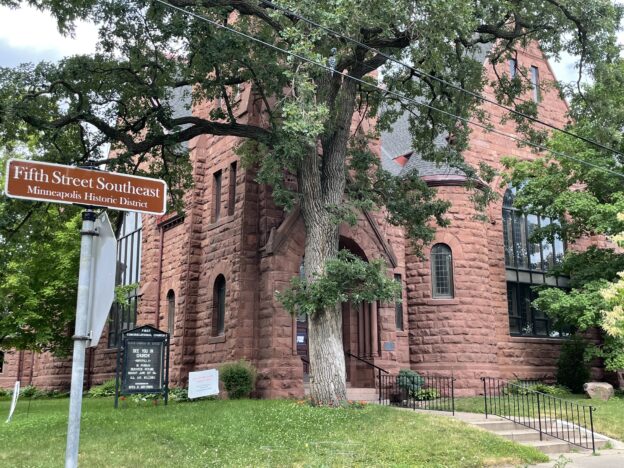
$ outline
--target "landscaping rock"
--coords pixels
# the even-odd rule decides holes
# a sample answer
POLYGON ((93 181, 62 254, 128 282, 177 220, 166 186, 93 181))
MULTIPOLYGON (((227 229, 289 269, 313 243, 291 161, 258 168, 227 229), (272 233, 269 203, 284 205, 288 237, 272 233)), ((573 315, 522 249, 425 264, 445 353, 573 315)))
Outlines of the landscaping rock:
POLYGON ((600 399, 606 401, 610 399, 614 394, 614 390, 612 385, 608 383, 602 382, 590 382, 584 384, 583 388, 586 394, 592 399, 600 399))

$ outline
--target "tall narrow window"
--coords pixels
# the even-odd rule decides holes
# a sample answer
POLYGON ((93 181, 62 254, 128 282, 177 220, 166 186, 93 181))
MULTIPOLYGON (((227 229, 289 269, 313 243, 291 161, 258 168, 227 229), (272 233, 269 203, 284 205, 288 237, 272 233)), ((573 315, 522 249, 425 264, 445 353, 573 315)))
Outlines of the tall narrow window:
POLYGON ((237 163, 233 162, 230 166, 229 173, 229 184, 228 207, 228 215, 233 215, 235 210, 236 197, 237 171, 237 163))
POLYGON ((539 78, 539 71, 538 67, 534 66, 531 66, 531 83, 533 91, 533 100, 537 103, 541 102, 540 101, 540 97, 539 78))
POLYGON ((515 78, 517 73, 517 60, 515 59, 509 59, 508 64, 509 64, 510 76, 511 79, 515 78))
POLYGON ((168 327, 168 331, 170 338, 173 337, 175 324, 175 294, 173 290, 169 290, 167 297, 167 312, 168 314, 167 319, 168 327))
POLYGON ((226 282, 223 275, 219 275, 215 281, 213 293, 213 315, 212 322, 213 336, 224 335, 225 313, 226 289, 226 282))
POLYGON ((431 254, 432 291, 433 298, 454 298, 452 262, 452 253, 450 247, 445 244, 437 244, 432 247, 431 254))
MULTIPOLYGON (((403 312, 402 301, 395 301, 395 319, 396 329, 400 331, 404 331, 403 322, 403 312)), ((395 281, 397 281, 401 287, 401 299, 402 297, 402 276, 399 274, 395 274, 394 277, 395 281)))
POLYGON ((0 374, 3 373, 4 359, 4 352, 0 351, 0 374))
POLYGON ((221 201, 222 179, 222 171, 218 171, 214 173, 213 188, 213 222, 217 222, 220 218, 221 210, 221 201))
POLYGON ((563 337, 569 335, 569 330, 557 327, 545 314, 531 305, 536 296, 532 289, 533 285, 547 285, 561 287, 566 287, 566 281, 563 277, 547 275, 547 271, 561 262, 565 249, 565 244, 559 236, 555 235, 552 241, 545 239, 538 243, 532 241, 531 237, 537 229, 559 224, 558 220, 533 214, 525 214, 513 207, 516 188, 510 187, 505 193, 503 201, 503 230, 507 286, 507 298, 510 334, 520 336, 547 337, 563 337))
MULTIPOLYGON (((141 278, 142 220, 140 213, 128 212, 123 215, 122 222, 117 233, 116 276, 116 285, 126 286, 139 284, 141 278)), ((108 340, 108 346, 112 348, 116 347, 120 344, 122 332, 134 328, 136 321, 139 297, 139 289, 138 287, 128 294, 128 300, 126 304, 113 303, 108 320, 109 327, 108 340)))

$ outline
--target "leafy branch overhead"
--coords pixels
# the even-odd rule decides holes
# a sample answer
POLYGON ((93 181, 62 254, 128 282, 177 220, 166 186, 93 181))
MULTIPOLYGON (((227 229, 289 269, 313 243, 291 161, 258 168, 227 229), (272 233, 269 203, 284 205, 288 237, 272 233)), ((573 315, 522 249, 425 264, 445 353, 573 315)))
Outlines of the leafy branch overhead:
POLYGON ((379 300, 383 302, 400 301, 401 285, 386 274, 386 263, 380 259, 367 262, 348 251, 342 249, 336 257, 326 261, 325 270, 322 274, 316 276, 313 282, 306 282, 303 278, 295 277, 291 280, 290 288, 282 292, 277 292, 276 295, 286 310, 293 314, 305 314, 312 315, 321 310, 325 310, 341 303, 354 303, 371 302, 379 300))

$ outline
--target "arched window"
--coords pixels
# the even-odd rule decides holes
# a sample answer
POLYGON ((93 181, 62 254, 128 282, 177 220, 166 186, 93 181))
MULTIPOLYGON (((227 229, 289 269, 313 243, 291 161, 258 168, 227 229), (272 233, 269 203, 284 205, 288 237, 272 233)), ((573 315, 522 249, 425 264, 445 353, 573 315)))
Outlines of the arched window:
POLYGON ((223 275, 219 275, 215 281, 213 293, 213 311, 212 326, 213 336, 224 335, 225 313, 226 289, 226 282, 223 275))
POLYGON ((432 298, 454 298, 452 258, 452 253, 450 247, 445 244, 435 244, 431 250, 431 263, 432 285, 432 298))
POLYGON ((167 310, 168 318, 167 316, 168 324, 168 331, 170 338, 173 337, 175 324, 175 294, 173 290, 169 290, 167 294, 167 310))

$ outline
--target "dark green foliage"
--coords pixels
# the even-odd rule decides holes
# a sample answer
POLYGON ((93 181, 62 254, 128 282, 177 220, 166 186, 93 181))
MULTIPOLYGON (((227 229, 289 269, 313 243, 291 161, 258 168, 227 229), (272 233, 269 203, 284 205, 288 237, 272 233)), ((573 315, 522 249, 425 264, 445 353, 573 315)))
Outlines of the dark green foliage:
POLYGON ((242 360, 235 363, 226 364, 219 369, 220 380, 222 381, 230 399, 234 399, 247 398, 253 390, 255 386, 256 374, 256 369, 246 361, 242 360))
POLYGON ((115 395, 115 379, 111 379, 106 381, 101 384, 94 386, 89 389, 88 394, 91 397, 109 397, 115 395))
POLYGON ((588 382, 590 377, 590 373, 585 361, 585 353, 587 346, 584 340, 579 335, 574 335, 562 345, 561 352, 557 364, 557 370, 556 379, 558 384, 567 387, 574 393, 582 393, 584 383, 588 382))
POLYGON ((28 398, 35 399, 40 398, 45 396, 45 391, 38 389, 37 387, 32 385, 30 385, 23 387, 20 391, 20 397, 23 398, 28 398))
POLYGON ((397 377, 397 383, 400 388, 406 390, 412 394, 417 393, 424 383, 424 378, 422 377, 416 372, 410 369, 401 369, 397 377))

